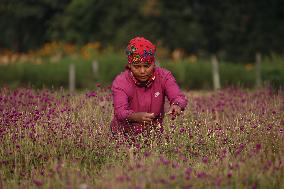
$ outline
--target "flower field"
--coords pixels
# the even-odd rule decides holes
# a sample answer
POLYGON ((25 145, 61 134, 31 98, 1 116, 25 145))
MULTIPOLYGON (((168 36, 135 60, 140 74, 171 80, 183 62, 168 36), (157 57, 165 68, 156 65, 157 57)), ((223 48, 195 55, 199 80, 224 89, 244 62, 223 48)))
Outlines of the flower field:
POLYGON ((215 92, 205 94, 188 92, 189 105, 183 115, 175 120, 165 117, 163 134, 152 132, 147 135, 138 136, 134 143, 121 136, 112 137, 109 127, 113 112, 111 94, 109 89, 99 88, 95 91, 81 92, 70 94, 63 90, 38 90, 23 88, 13 90, 3 87, 0 91, 0 188, 76 188, 83 189, 92 188, 111 189, 129 188, 133 189, 180 188, 202 188, 263 189, 272 188, 279 189, 284 188, 284 95, 283 91, 274 91, 268 88, 252 91, 248 91, 236 88, 230 88, 215 92))

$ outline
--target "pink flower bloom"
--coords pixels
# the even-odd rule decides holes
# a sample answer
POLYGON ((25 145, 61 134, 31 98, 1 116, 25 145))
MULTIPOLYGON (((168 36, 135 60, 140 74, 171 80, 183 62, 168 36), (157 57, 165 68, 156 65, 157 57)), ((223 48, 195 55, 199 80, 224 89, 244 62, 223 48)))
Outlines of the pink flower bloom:
POLYGON ((33 183, 38 187, 43 185, 43 181, 42 181, 35 179, 34 178, 33 183))
POLYGON ((251 188, 253 189, 257 189, 257 185, 258 184, 254 183, 251 188))
POLYGON ((185 172, 186 175, 191 175, 192 171, 192 167, 191 169, 190 167, 186 169, 185 172))
POLYGON ((162 164, 167 165, 171 164, 170 163, 170 160, 169 160, 166 158, 162 156, 160 158, 160 162, 162 162, 162 164))
POLYGON ((151 153, 146 151, 145 153, 144 151, 144 156, 147 157, 148 157, 152 154, 151 153))
POLYGON ((198 178, 203 178, 207 177, 207 174, 204 172, 201 172, 197 173, 197 175, 198 178))
POLYGON ((176 179, 176 175, 170 175, 169 179, 170 177, 170 180, 175 180, 176 179))
POLYGON ((227 177, 230 178, 232 177, 232 172, 230 170, 227 174, 227 177))
POLYGON ((97 95, 98 94, 94 91, 92 91, 87 93, 86 92, 86 97, 90 98, 91 97, 96 97, 97 95))
POLYGON ((202 158, 202 162, 206 164, 208 163, 208 156, 207 158, 206 156, 202 158))

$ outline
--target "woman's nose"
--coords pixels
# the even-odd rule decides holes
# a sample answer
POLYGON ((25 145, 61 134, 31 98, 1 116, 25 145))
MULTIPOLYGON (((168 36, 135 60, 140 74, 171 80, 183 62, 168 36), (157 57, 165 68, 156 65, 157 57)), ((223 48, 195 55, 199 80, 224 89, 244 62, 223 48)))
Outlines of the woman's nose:
POLYGON ((140 70, 140 73, 144 74, 146 70, 144 70, 146 69, 142 67, 140 70))

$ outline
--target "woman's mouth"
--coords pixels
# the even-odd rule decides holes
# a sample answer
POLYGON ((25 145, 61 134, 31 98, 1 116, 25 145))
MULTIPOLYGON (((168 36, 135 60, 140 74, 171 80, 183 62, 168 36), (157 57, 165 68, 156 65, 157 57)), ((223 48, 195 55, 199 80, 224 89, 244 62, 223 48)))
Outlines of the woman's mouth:
POLYGON ((148 76, 139 76, 139 79, 143 80, 148 79, 148 76))

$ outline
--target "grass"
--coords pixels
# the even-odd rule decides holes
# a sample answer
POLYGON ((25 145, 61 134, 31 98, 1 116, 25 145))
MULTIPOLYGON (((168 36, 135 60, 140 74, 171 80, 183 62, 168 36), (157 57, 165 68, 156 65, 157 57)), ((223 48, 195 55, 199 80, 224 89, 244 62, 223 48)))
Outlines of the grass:
MULTIPOLYGON (((22 62, 17 62, 10 64, 0 65, 0 86, 7 86, 14 88, 21 87, 25 87, 58 89, 62 87, 68 88, 68 74, 69 64, 71 63, 75 64, 76 72, 76 88, 80 90, 88 89, 92 90, 96 88, 94 84, 99 83, 106 86, 111 84, 116 75, 123 71, 127 61, 124 55, 112 52, 99 53, 93 53, 91 58, 87 59, 75 54, 74 55, 64 56, 55 62, 50 58, 42 58, 40 64, 35 64, 30 61, 22 62), (98 63, 98 72, 93 74, 92 67, 92 63, 95 59, 98 63)), ((173 73, 179 84, 183 89, 198 90, 202 89, 209 90, 213 89, 212 82, 211 64, 209 60, 199 59, 194 62, 186 59, 174 62, 170 60, 160 60, 160 66, 170 70, 173 73)), ((220 78, 222 87, 236 86, 248 88, 254 88, 255 84, 255 68, 253 63, 247 64, 239 64, 220 61, 220 78)), ((268 59, 268 58, 261 63, 261 76, 262 81, 265 85, 269 85, 277 89, 283 87, 284 79, 284 65, 281 58, 268 59)))
POLYGON ((69 94, 63 90, 38 90, 23 88, 13 90, 6 88, 1 88, 0 96, 0 187, 5 188, 139 188, 258 188, 284 188, 284 134, 283 91, 274 91, 268 88, 251 91, 242 90, 238 88, 230 88, 219 91, 203 93, 197 92, 188 92, 189 104, 183 115, 175 120, 166 117, 164 121, 164 134, 152 132, 148 135, 137 136, 135 142, 131 143, 124 137, 113 137, 110 133, 109 126, 113 113, 111 96, 109 89, 99 88, 95 91, 87 91, 73 94, 69 94))

